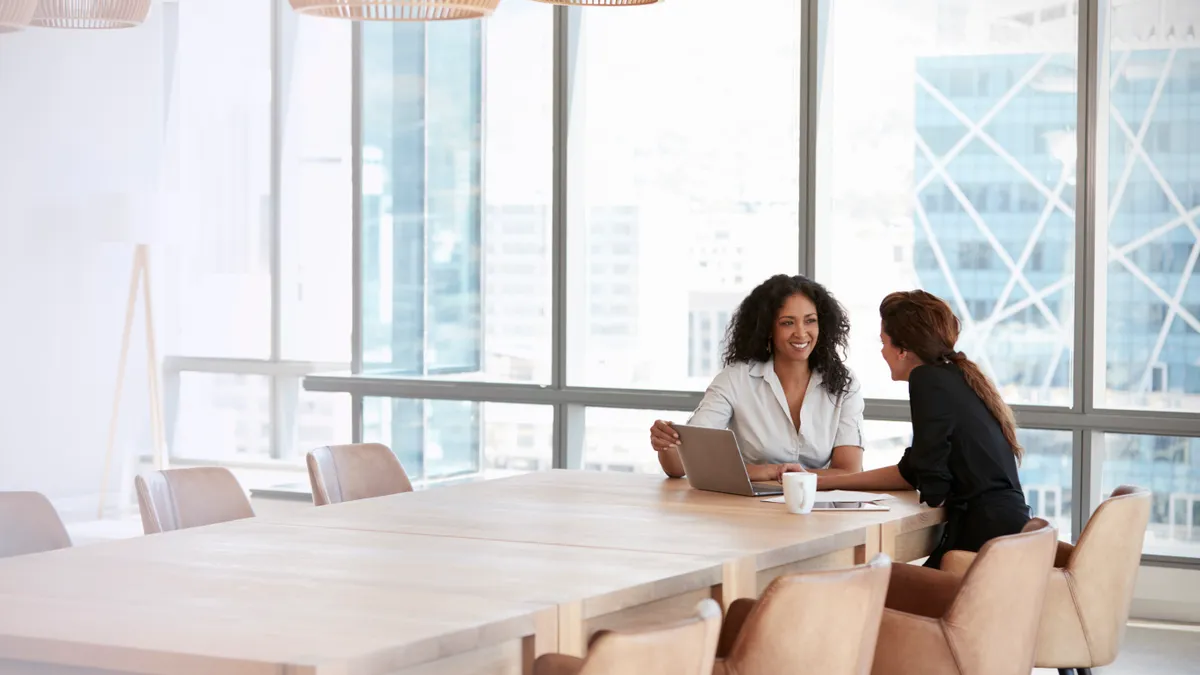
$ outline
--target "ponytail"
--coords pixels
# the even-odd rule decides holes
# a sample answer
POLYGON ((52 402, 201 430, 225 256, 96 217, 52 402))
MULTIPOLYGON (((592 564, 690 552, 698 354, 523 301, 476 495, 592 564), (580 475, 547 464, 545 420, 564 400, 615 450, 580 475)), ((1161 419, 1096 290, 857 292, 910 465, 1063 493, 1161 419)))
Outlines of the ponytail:
POLYGON ((981 400, 1000 425, 1005 439, 1010 445, 1019 465, 1023 458, 1024 450, 1017 438, 1015 417, 1011 409, 1004 401, 993 383, 981 369, 962 352, 953 352, 944 358, 957 365, 963 374, 965 381, 981 400))
POLYGON ((894 292, 885 297, 880 306, 883 331, 895 346, 913 353, 925 364, 953 363, 959 367, 967 384, 981 400, 1000 426, 1003 434, 1018 462, 1023 458, 1024 451, 1017 438, 1015 418, 1010 407, 1004 402, 994 384, 977 365, 961 352, 953 351, 960 333, 960 324, 948 303, 924 290, 894 292))

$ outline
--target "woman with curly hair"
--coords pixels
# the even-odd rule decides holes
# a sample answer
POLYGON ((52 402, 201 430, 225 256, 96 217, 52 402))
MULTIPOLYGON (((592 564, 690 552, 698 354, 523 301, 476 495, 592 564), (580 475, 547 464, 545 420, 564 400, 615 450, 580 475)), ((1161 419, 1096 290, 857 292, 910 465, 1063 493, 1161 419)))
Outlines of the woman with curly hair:
MULTIPOLYGON (((786 471, 808 471, 826 475, 860 472, 862 467, 862 423, 864 404, 859 385, 842 360, 848 343, 849 322, 844 308, 822 285, 802 276, 777 275, 766 280, 747 296, 736 311, 727 331, 723 370, 715 377, 688 424, 708 428, 728 428, 734 432, 752 481, 779 481, 786 471)), ((679 436, 669 423, 659 420, 651 427, 650 439, 664 471, 673 478, 685 475, 678 452, 679 436)))
POLYGON ((894 380, 909 382, 913 440, 898 464, 850 476, 818 477, 818 489, 883 490, 920 490, 920 500, 932 506, 946 505, 947 523, 940 542, 925 564, 937 569, 946 550, 978 551, 991 538, 1018 533, 1030 519, 1017 470, 1023 451, 1017 437, 1014 416, 989 378, 963 353, 955 350, 960 325, 947 302, 922 290, 890 293, 880 306, 882 354, 894 380))

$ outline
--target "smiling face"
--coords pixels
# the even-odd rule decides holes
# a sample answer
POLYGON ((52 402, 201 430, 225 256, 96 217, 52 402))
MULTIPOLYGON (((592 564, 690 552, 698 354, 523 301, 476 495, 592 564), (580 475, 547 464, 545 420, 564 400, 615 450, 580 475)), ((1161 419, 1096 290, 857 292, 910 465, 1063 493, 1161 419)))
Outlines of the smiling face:
POLYGON ((806 361, 816 346, 819 335, 819 325, 817 312, 814 302, 802 294, 793 294, 785 302, 777 313, 772 338, 773 353, 776 359, 806 361))

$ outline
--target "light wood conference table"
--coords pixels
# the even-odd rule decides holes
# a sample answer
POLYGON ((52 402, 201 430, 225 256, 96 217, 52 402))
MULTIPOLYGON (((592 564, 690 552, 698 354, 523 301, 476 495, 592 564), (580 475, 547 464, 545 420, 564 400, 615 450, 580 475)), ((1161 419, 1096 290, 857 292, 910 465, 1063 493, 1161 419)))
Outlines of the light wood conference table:
POLYGON ((582 654, 590 631, 659 621, 688 613, 698 599, 712 595, 724 601, 756 595, 774 576, 791 570, 851 565, 882 550, 901 560, 922 557, 932 546, 942 511, 917 505, 911 492, 890 502, 890 512, 790 515, 782 504, 691 490, 684 481, 629 474, 553 471, 297 511, 294 515, 267 517, 0 561, 0 672, 59 673, 257 673, 352 674, 522 672, 537 654, 552 651, 582 654))

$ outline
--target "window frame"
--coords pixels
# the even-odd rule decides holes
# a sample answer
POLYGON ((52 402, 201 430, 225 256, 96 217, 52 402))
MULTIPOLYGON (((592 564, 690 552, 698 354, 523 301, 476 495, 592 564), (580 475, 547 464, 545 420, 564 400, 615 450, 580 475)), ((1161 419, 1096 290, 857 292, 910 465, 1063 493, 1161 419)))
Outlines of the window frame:
MULTIPOLYGON (((303 467, 303 455, 293 456, 298 398, 305 377, 315 373, 337 371, 352 367, 353 363, 287 360, 283 358, 282 299, 283 268, 282 215, 284 94, 282 76, 285 60, 285 20, 295 20, 285 0, 268 0, 271 4, 270 36, 271 103, 270 110, 270 190, 269 212, 270 332, 270 350, 268 358, 197 357, 185 354, 166 354, 162 359, 160 370, 163 387, 163 413, 169 461, 187 465, 212 464, 213 460, 176 454, 171 441, 179 416, 178 400, 183 373, 265 376, 269 378, 270 461, 236 463, 237 466, 256 468, 303 467)), ((361 149, 356 141, 352 146, 353 194, 357 195, 361 185, 361 149)), ((360 417, 358 409, 352 409, 356 436, 360 417)), ((351 267, 359 269, 356 253, 351 267)), ((219 462, 228 467, 235 463, 219 462)), ((355 247, 359 239, 354 232, 355 247)), ((360 221, 356 212, 354 222, 360 221)))
MULTIPOLYGON (((363 397, 388 397, 550 405, 553 409, 554 468, 583 469, 585 409, 596 408, 690 411, 699 403, 703 392, 567 386, 568 353, 579 346, 568 335, 567 281, 580 271, 568 269, 570 248, 586 244, 568 240, 570 148, 568 126, 582 8, 554 7, 553 65, 552 320, 552 364, 550 385, 477 382, 450 382, 362 373, 360 310, 361 289, 361 206, 357 197, 362 187, 361 127, 362 85, 361 32, 356 25, 353 40, 354 229, 354 342, 351 368, 344 372, 304 373, 303 385, 308 391, 349 393, 352 398, 355 442, 361 440, 361 414, 363 397)), ((1106 171, 1108 114, 1108 19, 1111 12, 1107 0, 1080 0, 1078 8, 1078 134, 1075 239, 1073 391, 1070 406, 1014 405, 1019 425, 1029 429, 1064 430, 1072 433, 1071 540, 1076 540, 1091 513, 1102 499, 1100 482, 1105 433, 1200 437, 1200 413, 1116 409, 1101 406, 1106 332, 1103 299, 1097 300, 1096 291, 1106 292, 1106 256, 1098 223, 1107 207, 1106 171)), ((797 254, 801 273, 813 274, 817 263, 816 138, 820 86, 823 73, 831 0, 804 0, 801 13, 800 70, 801 185, 798 193, 800 242, 797 254)), ((907 400, 867 399, 865 416, 867 420, 910 422, 907 400)), ((1144 554, 1144 564, 1200 569, 1200 559, 1144 554)), ((271 367, 300 366, 273 362, 271 367)))

